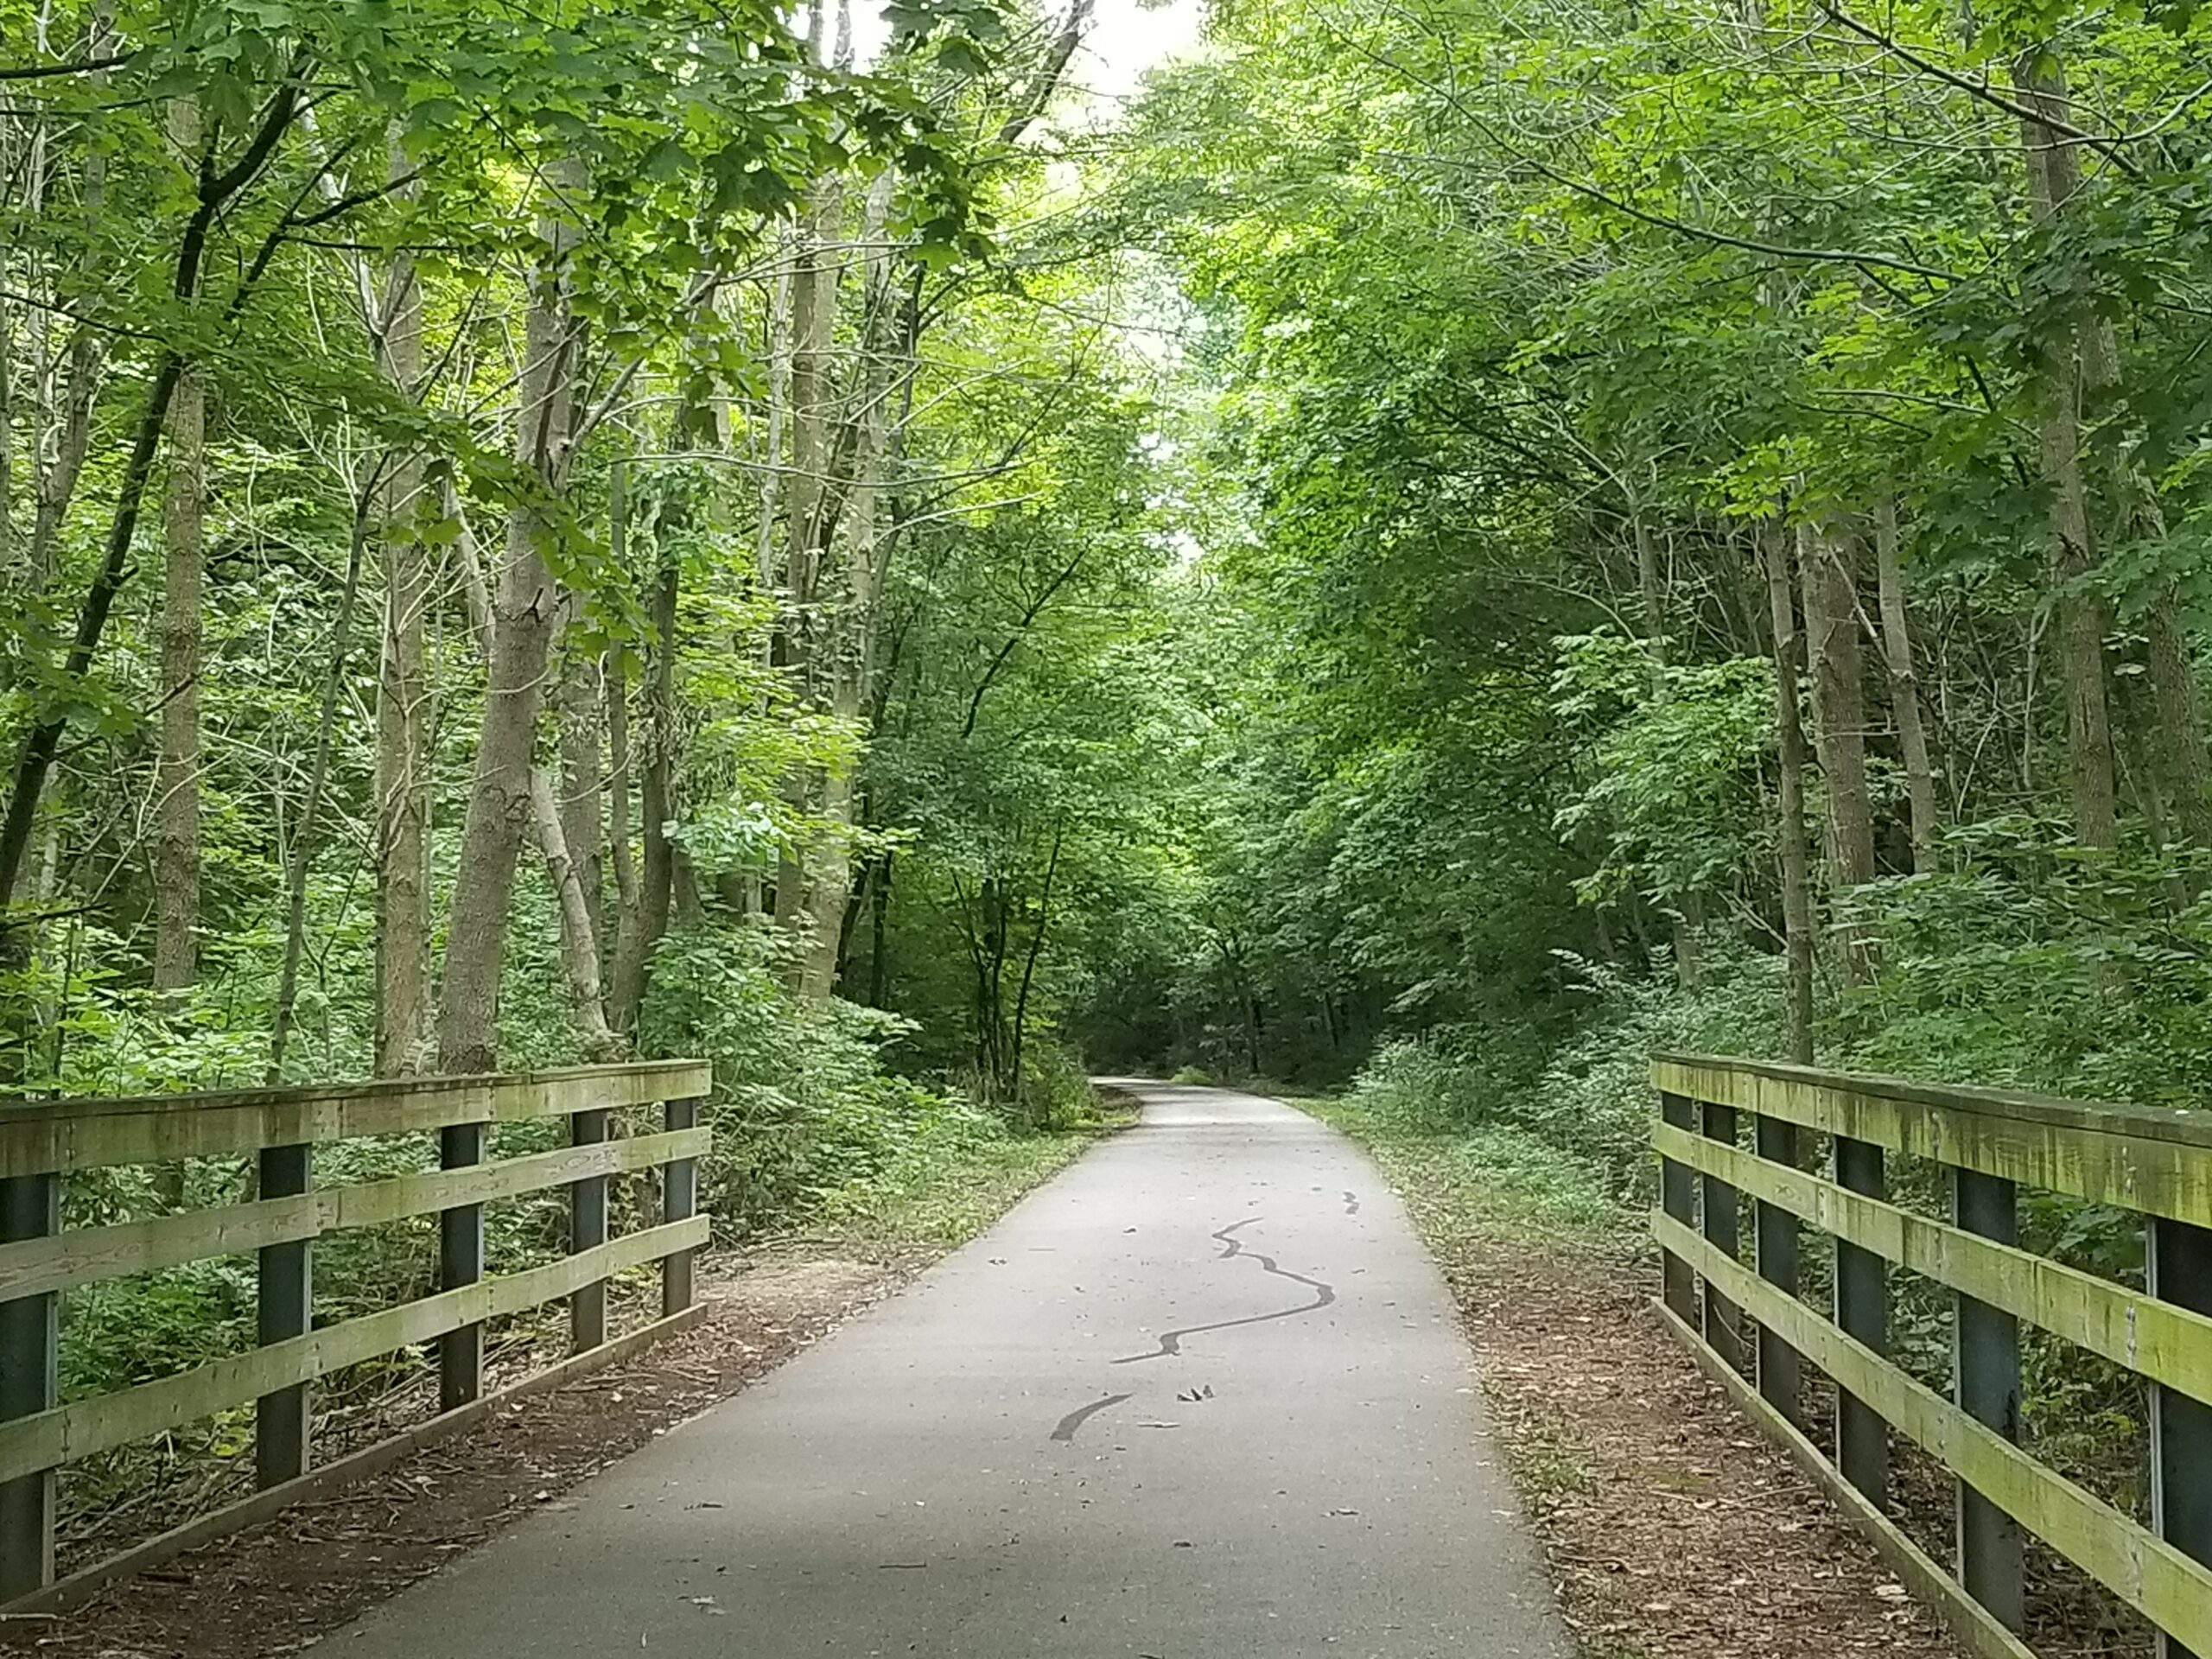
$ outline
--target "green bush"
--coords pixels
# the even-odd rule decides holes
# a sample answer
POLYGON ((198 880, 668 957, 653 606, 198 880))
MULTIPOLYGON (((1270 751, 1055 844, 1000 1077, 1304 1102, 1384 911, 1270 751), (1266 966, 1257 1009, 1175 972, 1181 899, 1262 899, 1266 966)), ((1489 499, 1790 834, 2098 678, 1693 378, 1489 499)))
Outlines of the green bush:
POLYGON ((1481 1064, 1461 1052, 1452 1040, 1438 1035, 1387 1039, 1356 1077, 1346 1096, 1350 1103, 1384 1121, 1407 1128, 1433 1130, 1466 1127, 1495 1118, 1501 1102, 1481 1064))
MULTIPOLYGON (((938 1093, 887 1071, 881 1050, 912 1028, 899 1016, 838 1001, 816 1002, 788 994, 775 971, 773 941, 761 929, 691 929, 671 936, 656 955, 652 992, 640 1021, 643 1052, 699 1054, 714 1065, 714 1151, 702 1172, 702 1201, 726 1232, 741 1236, 785 1229, 836 1207, 856 1188, 877 1182, 899 1183, 983 1141, 1005 1138, 1013 1131, 1007 1121, 954 1093, 938 1093)), ((1065 1109, 1071 1073, 1087 1102, 1090 1090, 1069 1062, 1045 1045, 1036 1057, 1039 1094, 1031 1121, 1049 1127, 1065 1109)))
POLYGON ((1178 1068, 1172 1075, 1170 1081, 1179 1084, 1202 1086, 1212 1086, 1216 1081, 1214 1076, 1205 1068, 1193 1065, 1186 1065, 1178 1068))
POLYGON ((1532 1065, 1527 1043, 1493 1043, 1471 1030, 1385 1040, 1355 1080, 1347 1102, 1385 1122, 1430 1133, 1500 1124, 1519 1127, 1588 1162, 1618 1198, 1636 1198, 1649 1180, 1650 1054, 1660 1048, 1768 1054, 1777 1050, 1778 964, 1771 958, 1724 949, 1710 954, 1698 988, 1685 992, 1670 977, 1637 977, 1574 957, 1562 957, 1585 1007, 1578 1027, 1532 1065))

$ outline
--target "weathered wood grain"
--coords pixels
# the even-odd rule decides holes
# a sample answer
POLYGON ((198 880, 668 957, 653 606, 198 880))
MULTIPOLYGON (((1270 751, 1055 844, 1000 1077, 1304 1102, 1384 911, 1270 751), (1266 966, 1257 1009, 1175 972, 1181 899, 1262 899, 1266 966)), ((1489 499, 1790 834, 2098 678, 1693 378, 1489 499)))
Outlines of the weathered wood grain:
POLYGON ((2212 1394, 2212 1317, 2036 1255, 1849 1191, 1803 1171, 1783 1166, 1662 1122, 1655 1126, 1654 1143, 1667 1158, 1713 1174, 1813 1225, 1955 1291, 1968 1294, 2171 1389, 2196 1397, 2212 1394))
POLYGON ((1745 1267, 1658 1210, 1650 1221, 1658 1239, 1837 1382, 1936 1458, 1973 1488, 2157 1625, 2199 1652, 2212 1645, 2212 1571, 2055 1471, 1856 1341, 1802 1302, 1780 1294, 1745 1267))
POLYGON ((0 1301, 73 1287, 121 1275, 159 1270, 210 1257, 247 1254, 263 1248, 431 1213, 453 1205, 513 1198, 595 1175, 641 1170, 668 1160, 696 1159, 709 1149, 709 1131, 696 1129, 558 1149, 450 1171, 438 1170, 234 1205, 60 1233, 0 1246, 0 1301))
POLYGON ((54 1408, 0 1426, 0 1482, 35 1472, 243 1404, 256 1397, 463 1327, 522 1311, 570 1294, 581 1285, 709 1242, 708 1218, 696 1217, 645 1230, 521 1272, 492 1278, 201 1366, 172 1377, 54 1408))
POLYGON ((2212 1120, 2191 1115, 1915 1084, 1797 1067, 1664 1054, 1653 1062, 1653 1080, 1661 1090, 1751 1112, 2018 1183, 2201 1225, 2212 1225, 2212 1120))
POLYGON ((255 1152, 264 1147, 445 1128, 461 1124, 563 1116, 594 1109, 618 1109, 708 1094, 712 1073, 705 1062, 679 1060, 456 1078, 121 1098, 0 1104, 0 1177, 175 1159, 255 1152))

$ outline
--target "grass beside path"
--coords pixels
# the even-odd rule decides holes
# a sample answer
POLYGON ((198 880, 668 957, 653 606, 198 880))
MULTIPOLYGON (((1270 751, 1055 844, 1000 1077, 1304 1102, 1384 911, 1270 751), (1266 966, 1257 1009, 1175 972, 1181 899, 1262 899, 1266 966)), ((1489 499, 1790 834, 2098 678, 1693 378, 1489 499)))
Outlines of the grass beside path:
POLYGON ((1290 1102, 1362 1142, 1401 1198, 1454 1293, 1475 1351, 1491 1424, 1548 1554, 1565 1618, 1587 1659, 1960 1659, 1957 1648, 1783 1454, 1767 1446, 1661 1329, 1646 1303, 1657 1275, 1642 1218, 1613 1199, 1594 1165, 1516 1124, 1452 1126, 1425 1120, 1417 1102, 1351 1098, 1290 1102))
MULTIPOLYGON (((223 1655, 225 1659, 276 1659, 297 1654, 345 1624, 679 1421, 734 1395, 976 1235, 1101 1138, 1134 1121, 1134 1111, 1109 1098, 1068 1128, 922 1143, 831 1197, 807 1228, 706 1256, 698 1287, 707 1310, 700 1325, 626 1361, 503 1408, 495 1422, 416 1452, 379 1474, 109 1588, 60 1615, 0 1624, 0 1658, 108 1659, 119 1655, 223 1655)), ((658 1307, 652 1284, 643 1281, 617 1303, 639 1319, 658 1307)), ((566 1325, 557 1306, 547 1323, 548 1341, 558 1344, 566 1325)), ((101 1554, 133 1541, 108 1538, 101 1554)))
POLYGON ((877 1262, 911 1268, 956 1249, 989 1227, 1027 1193, 1058 1173, 1102 1138, 1136 1122, 1135 1103, 1109 1098, 1071 1124, 1040 1132, 1004 1135, 897 1161, 869 1179, 836 1194, 802 1231, 772 1242, 779 1250, 799 1244, 877 1262))
POLYGON ((1471 1245, 1516 1246, 1578 1257, 1620 1252, 1623 1239, 1634 1236, 1629 1214, 1609 1196, 1596 1169, 1522 1128, 1502 1123, 1448 1128, 1408 1121, 1398 1113, 1379 1110, 1354 1098, 1295 1100, 1293 1103, 1362 1142, 1399 1192, 1423 1238, 1447 1272, 1471 1245))

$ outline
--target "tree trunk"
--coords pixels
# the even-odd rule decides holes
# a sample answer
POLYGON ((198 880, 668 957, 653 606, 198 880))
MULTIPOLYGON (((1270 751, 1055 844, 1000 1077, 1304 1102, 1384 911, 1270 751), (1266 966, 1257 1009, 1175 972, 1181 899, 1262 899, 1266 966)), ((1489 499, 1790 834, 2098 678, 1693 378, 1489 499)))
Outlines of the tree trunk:
MULTIPOLYGON (((600 654, 573 649, 564 655, 557 692, 562 768, 559 813, 565 847, 583 896, 597 953, 603 954, 607 938, 605 900, 602 732, 604 728, 600 654)), ((581 632, 573 616, 569 624, 572 635, 581 632)))
MULTIPOLYGON (((2081 304, 2069 320, 2042 340, 2043 384, 2040 449, 2043 469, 2051 492, 2050 527, 2052 573, 2060 589, 2061 650, 2067 687, 2069 743, 2076 835, 2083 846, 2108 849, 2118 845, 2113 746, 2103 654, 2107 623, 2106 603, 2082 580, 2099 563, 2081 461, 2082 355, 2088 309, 2081 304)), ((2049 220, 2062 211, 2081 185, 2078 153, 2060 128, 2069 124, 2069 104, 2062 72, 2051 54, 2037 49, 2023 54, 2015 69, 2015 88, 2029 111, 2021 120, 2031 206, 2038 219, 2049 220)))
POLYGON ((308 790, 294 833, 287 875, 286 928, 265 1081, 271 1087, 283 1082, 284 1060, 296 1013, 299 969, 304 952, 307 892, 316 854, 339 701, 352 635, 355 607, 368 533, 368 519, 375 486, 373 481, 356 502, 349 539, 348 560, 324 679, 308 790))
MULTIPOLYGON (((1645 651, 1649 662, 1650 696, 1655 703, 1665 701, 1669 691, 1666 668, 1667 608, 1665 590, 1654 539, 1643 512, 1640 507, 1632 509, 1634 541, 1645 632, 1645 651)), ((1685 990, 1694 988, 1700 976, 1699 929, 1700 906, 1694 892, 1674 895, 1670 918, 1674 956, 1679 985, 1685 990)))
POLYGON ((1852 978, 1864 978, 1870 969, 1871 943, 1849 896, 1851 890, 1874 879, 1875 868, 1872 823, 1866 766, 1863 666, 1850 538, 1831 531, 1803 525, 1797 533, 1807 647, 1813 679, 1817 742, 1827 802, 1831 893, 1837 898, 1831 918, 1838 921, 1844 967, 1852 978))
POLYGON ((650 957, 667 931, 675 881, 673 849, 665 830, 671 815, 672 753, 675 734, 674 677, 681 574, 671 555, 657 580, 650 607, 654 637, 646 693, 646 729, 639 795, 642 871, 638 884, 635 926, 624 938, 624 953, 617 964, 615 995, 609 1021, 620 1031, 632 1028, 648 985, 650 957))
POLYGON ((1027 1027, 1028 1009, 1036 969, 1043 949, 1050 922, 1054 885, 1063 846, 1064 825, 1056 824, 1048 862, 1041 886, 1037 918, 1026 955, 1017 994, 1012 1037, 1012 1073, 1017 1094, 1020 1090, 1027 1027))
MULTIPOLYGON (((893 300, 886 232, 894 181, 888 170, 871 183, 862 215, 861 239, 868 250, 863 282, 862 365, 856 378, 851 484, 843 507, 847 582, 834 636, 829 643, 831 714, 865 743, 865 715, 874 675, 885 545, 880 531, 880 498, 887 457, 889 375, 887 359, 893 300)), ((823 816, 830 826, 810 860, 808 906, 812 931, 799 982, 801 995, 822 1001, 834 993, 838 949, 850 896, 852 834, 859 755, 849 766, 831 769, 823 784, 823 816)))
POLYGON ((608 1024, 603 1001, 601 963, 590 902, 578 865, 565 838, 563 808, 553 774, 546 767, 532 767, 533 813, 541 850, 557 899, 561 937, 561 956, 569 988, 573 1010, 588 1059, 600 1062, 619 1058, 622 1045, 608 1024))
POLYGON ((1924 875, 1938 868, 1937 842, 1939 823, 1934 781, 1907 614, 1899 553, 1899 542, 1895 498, 1885 495, 1877 507, 1874 529, 1883 651, 1890 682, 1892 709, 1906 779, 1915 872, 1924 875))
POLYGON ((1778 781, 1777 835, 1787 962, 1786 1006, 1790 1058, 1804 1064, 1813 1060, 1813 938, 1809 860, 1803 790, 1806 749, 1798 703, 1798 687, 1803 664, 1803 646, 1796 622, 1789 532, 1778 524, 1768 524, 1758 531, 1767 571, 1777 699, 1778 781))
MULTIPOLYGON (((791 300, 791 474, 785 492, 786 556, 778 661, 789 671, 795 695, 810 703, 823 692, 821 629, 813 613, 832 527, 824 522, 831 454, 830 409, 835 323, 844 259, 837 249, 843 209, 842 180, 834 172, 820 180, 797 240, 791 300)), ((788 848, 778 861, 775 915, 794 956, 793 987, 800 987, 809 969, 812 940, 808 923, 809 848, 788 848)), ((784 795, 797 814, 805 814, 814 804, 813 782, 802 772, 787 781, 784 795)))
POLYGON ((205 383, 196 370, 181 376, 171 411, 161 661, 162 737, 156 774, 157 810, 155 880, 156 933, 151 986, 157 994, 181 994, 195 982, 200 881, 200 677, 205 484, 205 383))
POLYGON ((876 874, 870 893, 871 932, 868 1003, 872 1007, 888 1007, 889 964, 887 947, 892 884, 896 866, 894 855, 887 849, 879 855, 876 874))
MULTIPOLYGON (((523 498, 510 511, 502 564, 492 605, 492 638, 474 775, 465 815, 448 925, 438 1023, 439 1068, 448 1074, 485 1072, 497 1066, 498 996, 515 874, 522 842, 533 817, 533 750, 550 650, 563 605, 539 543, 553 530, 537 503, 523 498)), ((572 227, 549 219, 541 233, 548 249, 531 286, 515 423, 515 458, 543 489, 554 489, 563 474, 576 333, 568 301, 567 264, 575 239, 572 227)))
MULTIPOLYGON (((427 516, 422 455, 404 448, 393 456, 385 496, 380 553, 384 586, 377 720, 376 842, 378 861, 375 1065, 379 1077, 408 1076, 423 1071, 432 1059, 429 832, 430 697, 425 646, 425 613, 429 602, 429 577, 419 527, 427 516)), ((421 287, 413 260, 402 253, 392 262, 381 307, 381 371, 389 385, 410 402, 419 398, 423 353, 423 313, 421 287)), ((395 150, 392 167, 403 170, 407 163, 395 150)))
POLYGON ((630 1032, 625 1014, 634 1016, 635 1002, 624 1003, 626 965, 638 960, 640 894, 635 854, 632 843, 632 772, 634 766, 627 682, 620 665, 610 652, 603 666, 608 733, 607 810, 609 860, 613 876, 614 907, 609 946, 614 974, 609 986, 609 1022, 619 1032, 630 1032))
POLYGON ((2157 727, 2163 771, 2181 820, 2180 828, 2195 849, 2212 849, 2212 766, 2208 766, 2205 737, 2193 658, 2181 621, 2177 586, 2169 580, 2152 600, 2145 619, 2151 680, 2158 712, 2157 727))

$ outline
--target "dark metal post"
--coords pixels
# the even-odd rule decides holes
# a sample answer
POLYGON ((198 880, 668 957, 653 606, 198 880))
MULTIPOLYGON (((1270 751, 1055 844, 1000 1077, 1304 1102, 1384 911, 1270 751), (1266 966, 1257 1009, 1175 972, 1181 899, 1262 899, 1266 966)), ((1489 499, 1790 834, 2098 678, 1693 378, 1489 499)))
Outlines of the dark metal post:
MULTIPOLYGON (((48 1293, 0 1301, 0 1422, 49 1410, 58 1402, 59 1296, 48 1293)), ((55 1475, 46 1469, 0 1483, 0 1603, 9 1602, 54 1581, 55 1475)), ((14 1242, 50 1235, 60 1230, 60 1179, 51 1173, 0 1179, 0 1242, 14 1242)))
MULTIPOLYGON (((696 1160, 686 1158, 669 1160, 663 1167, 663 1221, 684 1221, 695 1214, 696 1201, 696 1160)), ((663 1317, 670 1317, 690 1306, 693 1300, 694 1252, 687 1249, 664 1257, 662 1271, 663 1317)), ((697 1099, 671 1100, 664 1103, 664 1128, 672 1132, 696 1128, 700 1103, 697 1099)))
MULTIPOLYGON (((1738 1190, 1732 1185, 1709 1174, 1701 1179, 1702 1228, 1707 1243, 1732 1259, 1739 1259, 1739 1224, 1738 1190)), ((1739 1372, 1749 1369, 1742 1341, 1739 1310, 1708 1281, 1704 1287, 1703 1334, 1707 1345, 1739 1372)), ((1703 1131, 1707 1138, 1733 1146, 1738 1142, 1738 1116, 1734 1108, 1706 1103, 1702 1105, 1703 1131)))
MULTIPOLYGON (((1664 1157, 1661 1160, 1661 1197, 1663 1213, 1685 1227, 1695 1226, 1695 1184, 1694 1172, 1687 1166, 1664 1157)), ((1687 1325, 1695 1329, 1698 1323, 1694 1276, 1688 1264, 1670 1251, 1664 1251, 1662 1257, 1662 1294, 1666 1306, 1687 1325)), ((1664 1122, 1678 1128, 1694 1133, 1696 1126, 1694 1105, 1687 1096, 1662 1091, 1660 1106, 1664 1122)))
MULTIPOLYGON (((608 1178, 604 1174, 582 1178, 570 1184, 570 1251, 582 1252, 607 1242, 608 1224, 608 1178)), ((601 1345, 606 1339, 607 1282, 602 1278, 582 1286, 572 1294, 570 1305, 571 1352, 582 1352, 601 1345)), ((574 1113, 569 1120, 571 1145, 595 1144, 607 1140, 611 1112, 603 1108, 574 1113)))
MULTIPOLYGON (((2212 1563, 2212 1405, 2159 1384, 2152 1388, 2152 1459, 2153 1527, 2158 1535, 2197 1561, 2212 1563)), ((2152 1295, 2202 1313, 2212 1313, 2212 1229, 2154 1217, 2148 1224, 2146 1287, 2152 1295)), ((2160 1632, 2158 1659, 2197 1659, 2181 1642, 2160 1632)))
MULTIPOLYGON (((481 1279, 485 1256, 482 1205, 477 1203, 454 1206, 440 1211, 440 1290, 452 1290, 481 1279)), ((445 1333, 438 1341, 442 1410, 450 1410, 475 1401, 481 1394, 483 1342, 481 1324, 472 1324, 445 1333)), ((488 1124, 479 1122, 445 1127, 440 1130, 441 1167, 450 1169, 481 1163, 486 1154, 488 1124)))
MULTIPOLYGON (((1955 1297, 1955 1379, 1958 1406, 2009 1440, 2018 1438, 2020 1375, 2018 1320, 1962 1293, 1955 1297)), ((1970 1593, 1999 1622, 2015 1631, 2024 1627, 2024 1536, 2016 1521, 1962 1481, 1957 1483, 1957 1541, 1960 1579, 1970 1593)), ((2007 1244, 2017 1242, 2016 1188, 2012 1181, 1956 1167, 1951 1171, 1954 1222, 1963 1229, 2007 1244)))
MULTIPOLYGON (((1799 1284, 1800 1233, 1796 1217, 1777 1205, 1754 1199, 1756 1265, 1762 1278, 1791 1297, 1796 1296, 1799 1284)), ((1757 1379, 1762 1396, 1794 1423, 1800 1419, 1800 1357, 1780 1336, 1761 1325, 1757 1335, 1757 1379)), ((1755 1118, 1755 1146, 1759 1157, 1795 1168, 1798 1157, 1798 1135, 1796 1125, 1763 1115, 1755 1118)))
MULTIPOLYGON (((1835 1248, 1834 1297, 1837 1325, 1851 1337, 1877 1353, 1887 1354, 1888 1290, 1887 1265, 1880 1255, 1838 1239, 1835 1248)), ((1844 1389, 1838 1389, 1837 1464, 1846 1478, 1879 1509, 1887 1509, 1890 1455, 1888 1425, 1878 1414, 1844 1389)), ((1876 1199, 1886 1196, 1885 1154, 1878 1145, 1837 1135, 1834 1140, 1836 1184, 1848 1190, 1876 1199)))
MULTIPOLYGON (((258 1255, 257 1341, 264 1345, 305 1334, 312 1329, 312 1241, 300 1240, 261 1247, 258 1255)), ((262 1396, 257 1403, 255 1432, 257 1485, 264 1489, 304 1475, 310 1461, 311 1420, 307 1384, 303 1382, 262 1396)), ((311 1146, 299 1144, 264 1148, 259 1154, 259 1192, 264 1199, 307 1193, 312 1180, 311 1146)))

